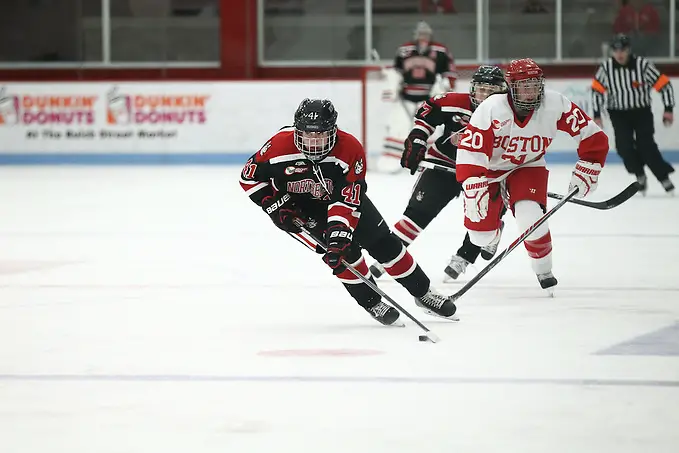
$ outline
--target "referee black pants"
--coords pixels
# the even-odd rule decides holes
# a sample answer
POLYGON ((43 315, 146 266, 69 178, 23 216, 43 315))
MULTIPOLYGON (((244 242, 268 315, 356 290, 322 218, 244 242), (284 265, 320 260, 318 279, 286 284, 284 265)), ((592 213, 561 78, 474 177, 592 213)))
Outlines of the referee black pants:
POLYGON ((621 158, 628 172, 637 176, 645 175, 644 166, 647 166, 659 181, 667 179, 669 174, 674 171, 673 167, 663 158, 654 139, 654 128, 653 115, 650 107, 626 110, 608 110, 609 115, 613 126, 617 151, 621 158))

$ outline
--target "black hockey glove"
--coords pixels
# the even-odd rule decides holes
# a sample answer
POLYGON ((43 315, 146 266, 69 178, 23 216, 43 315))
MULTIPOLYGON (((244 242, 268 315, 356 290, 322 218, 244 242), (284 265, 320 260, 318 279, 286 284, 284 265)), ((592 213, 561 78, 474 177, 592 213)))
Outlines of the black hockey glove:
POLYGON ((268 214, 275 225, 282 230, 291 233, 298 233, 302 231, 299 226, 295 224, 295 219, 300 219, 302 216, 302 211, 295 207, 293 201, 288 193, 276 196, 268 196, 262 199, 262 209, 268 214))
POLYGON ((417 170, 419 165, 424 159, 427 148, 427 135, 422 131, 415 129, 409 135, 404 144, 404 149, 400 163, 402 167, 410 169, 410 174, 414 175, 417 170))
POLYGON ((336 269, 342 265, 341 261, 348 255, 353 237, 351 230, 344 224, 339 222, 330 222, 326 231, 326 243, 327 251, 323 259, 326 264, 333 269, 336 269))

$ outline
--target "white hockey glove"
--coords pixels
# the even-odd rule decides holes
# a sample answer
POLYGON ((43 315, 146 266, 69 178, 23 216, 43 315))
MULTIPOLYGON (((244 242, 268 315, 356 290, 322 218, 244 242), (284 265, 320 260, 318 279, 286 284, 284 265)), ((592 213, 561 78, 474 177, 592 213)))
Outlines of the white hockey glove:
POLYGON ((382 91, 382 101, 385 102, 390 103, 394 103, 398 101, 399 99, 398 93, 394 90, 390 89, 386 89, 382 91))
POLYGON ((403 79, 402 75, 398 71, 392 70, 383 70, 382 73, 386 80, 385 82, 386 88, 382 92, 382 101, 395 103, 400 101, 400 93, 402 85, 403 79))
POLYGON ((599 163, 594 163, 582 160, 579 160, 576 164, 575 169, 573 170, 571 179, 568 190, 569 193, 576 187, 578 187, 578 192, 575 196, 575 198, 583 198, 592 192, 594 192, 598 183, 598 178, 602 168, 599 163))
POLYGON ((488 212, 489 202, 489 186, 488 179, 485 177, 471 177, 466 179, 463 184, 465 214, 468 219, 473 222, 479 222, 487 217, 488 212))

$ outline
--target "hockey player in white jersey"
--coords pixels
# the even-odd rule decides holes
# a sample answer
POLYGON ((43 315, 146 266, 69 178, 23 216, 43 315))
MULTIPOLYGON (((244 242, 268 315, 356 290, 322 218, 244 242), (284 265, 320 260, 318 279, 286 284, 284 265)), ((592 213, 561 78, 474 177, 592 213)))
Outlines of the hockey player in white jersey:
POLYGON ((384 172, 395 173, 401 171, 400 161, 405 140, 412 129, 414 116, 422 103, 432 96, 454 90, 456 76, 454 60, 446 46, 432 40, 432 28, 424 21, 418 23, 414 33, 414 39, 399 47, 394 62, 394 70, 389 73, 387 82, 388 87, 383 93, 383 100, 390 105, 382 152, 378 164, 378 169, 384 172))
MULTIPOLYGON (((567 133, 577 142, 578 161, 572 173, 569 189, 579 188, 577 197, 582 198, 594 191, 609 149, 608 137, 588 116, 583 110, 560 93, 545 89, 543 71, 531 58, 511 61, 504 75, 509 88, 508 93, 491 96, 475 110, 458 146, 457 163, 457 180, 462 183, 464 194, 465 216, 464 224, 473 243, 481 247, 490 244, 500 232, 500 215, 504 202, 512 212, 521 231, 527 230, 546 212, 548 175, 544 156, 558 130, 567 133), (489 183, 490 179, 509 173, 501 183, 489 183)), ((524 243, 540 285, 552 295, 557 281, 552 272, 552 242, 548 224, 544 222, 524 243)))

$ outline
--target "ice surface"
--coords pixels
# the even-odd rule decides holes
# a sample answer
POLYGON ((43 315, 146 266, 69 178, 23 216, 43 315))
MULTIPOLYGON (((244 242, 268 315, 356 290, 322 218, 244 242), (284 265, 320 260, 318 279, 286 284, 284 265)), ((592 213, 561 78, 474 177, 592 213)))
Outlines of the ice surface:
MULTIPOLYGON (((679 357, 666 353, 669 344, 678 343, 679 299, 679 199, 667 198, 654 180, 647 198, 638 196, 616 209, 601 212, 568 204, 550 220, 554 245, 554 273, 560 281, 555 299, 546 298, 531 270, 523 247, 516 250, 459 301, 459 324, 422 315, 406 292, 393 281, 379 280, 381 286, 443 339, 436 344, 418 342, 419 330, 409 321, 402 329, 381 327, 357 306, 317 256, 279 231, 240 191, 237 168, 37 168, 0 168, 0 453, 294 452, 477 452, 677 452, 679 437, 679 357), (640 340, 641 347, 609 350, 640 340)), ((412 253, 442 291, 453 293, 461 283, 442 284, 443 269, 464 238, 460 200, 454 200, 412 247, 412 253)), ((415 177, 369 174, 369 194, 390 224, 399 219, 415 177)), ((611 197, 631 182, 621 166, 605 167, 594 201, 611 197)), ((571 166, 552 167, 550 191, 566 192, 571 166)), ((501 250, 519 233, 509 216, 501 250)))

